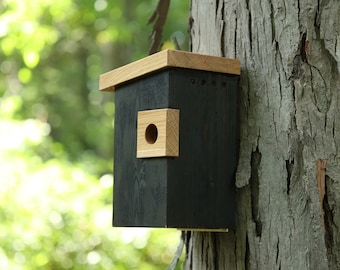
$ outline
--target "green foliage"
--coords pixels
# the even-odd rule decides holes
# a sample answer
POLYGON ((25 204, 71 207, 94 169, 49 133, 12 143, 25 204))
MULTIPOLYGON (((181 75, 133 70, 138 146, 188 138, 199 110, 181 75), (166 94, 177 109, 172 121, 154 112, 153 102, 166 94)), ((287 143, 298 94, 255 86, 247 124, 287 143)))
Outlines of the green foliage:
MULTIPOLYGON (((44 162, 39 153, 41 146, 47 151, 54 149, 48 136, 49 128, 48 124, 35 119, 28 119, 24 121, 0 120, 0 147, 1 151, 0 162, 1 179, 0 194, 0 269, 114 269, 160 269, 164 269, 174 253, 175 246, 179 240, 179 233, 175 231, 163 232, 158 230, 125 229, 111 228, 111 199, 113 179, 111 174, 103 174, 98 181, 96 176, 87 173, 86 168, 83 164, 66 162, 63 158, 51 158, 44 162)), ((1 115, 10 113, 8 107, 4 106, 1 110, 1 115)), ((65 154, 59 149, 58 156, 65 154)), ((5 101, 8 103, 16 101, 5 101)))
MULTIPOLYGON (((40 119, 47 122, 51 125, 51 136, 63 144, 71 158, 78 158, 86 148, 88 154, 99 155, 106 158, 110 158, 112 153, 112 144, 113 94, 98 93, 98 77, 101 73, 146 55, 148 50, 151 27, 146 25, 147 20, 157 2, 148 0, 124 0, 107 2, 106 0, 86 1, 19 0, 13 1, 6 0, 2 3, 4 11, 1 16, 0 37, 0 59, 6 59, 0 63, 0 95, 19 95, 25 102, 17 117, 30 117, 40 119)), ((165 39, 171 39, 171 35, 177 35, 179 40, 184 36, 184 43, 188 41, 185 32, 187 5, 178 0, 173 2, 170 13, 174 18, 168 22, 164 35, 165 39), (176 16, 183 16, 183 21, 178 20, 176 16)), ((165 47, 169 44, 165 41, 165 47)))
MULTIPOLYGON (((149 37, 152 27, 145 24, 156 6, 157 0, 97 0, 93 1, 85 0, 3 0, 0 4, 0 207, 0 269, 164 269, 170 261, 179 240, 179 232, 165 230, 111 229, 112 203, 112 170, 114 102, 112 93, 99 93, 98 88, 99 74, 146 55, 150 44, 149 37)), ((188 5, 186 1, 172 0, 168 19, 164 34, 164 47, 172 47, 171 40, 174 34, 185 50, 188 45, 186 30, 188 5)))

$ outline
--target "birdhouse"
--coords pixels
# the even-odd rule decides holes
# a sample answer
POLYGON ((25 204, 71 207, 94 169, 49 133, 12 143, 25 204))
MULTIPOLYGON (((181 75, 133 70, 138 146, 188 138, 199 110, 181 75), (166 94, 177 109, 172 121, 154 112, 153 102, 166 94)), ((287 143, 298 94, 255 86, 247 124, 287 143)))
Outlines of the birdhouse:
POLYGON ((165 50, 109 72, 100 75, 100 90, 115 92, 114 143, 114 203, 113 226, 124 227, 167 227, 191 230, 226 231, 235 227, 235 212, 236 208, 234 180, 238 157, 238 82, 240 71, 240 64, 238 60, 170 50, 165 50))

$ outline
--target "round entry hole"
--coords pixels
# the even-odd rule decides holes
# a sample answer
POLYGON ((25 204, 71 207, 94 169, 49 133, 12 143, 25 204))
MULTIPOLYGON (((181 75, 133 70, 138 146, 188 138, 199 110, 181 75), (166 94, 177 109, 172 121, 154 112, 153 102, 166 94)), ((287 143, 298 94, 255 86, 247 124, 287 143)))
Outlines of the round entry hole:
POLYGON ((147 126, 145 133, 145 137, 146 141, 150 144, 154 144, 157 140, 158 134, 158 130, 156 126, 157 125, 151 124, 147 126))

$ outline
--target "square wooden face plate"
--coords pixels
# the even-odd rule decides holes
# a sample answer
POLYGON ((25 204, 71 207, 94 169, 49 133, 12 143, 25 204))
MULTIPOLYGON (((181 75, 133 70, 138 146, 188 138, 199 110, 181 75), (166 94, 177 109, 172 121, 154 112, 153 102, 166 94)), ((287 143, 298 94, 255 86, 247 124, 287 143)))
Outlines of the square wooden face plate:
POLYGON ((137 129, 137 152, 136 154, 137 158, 168 157, 179 157, 179 110, 166 108, 167 109, 161 109, 141 111, 138 112, 137 129))

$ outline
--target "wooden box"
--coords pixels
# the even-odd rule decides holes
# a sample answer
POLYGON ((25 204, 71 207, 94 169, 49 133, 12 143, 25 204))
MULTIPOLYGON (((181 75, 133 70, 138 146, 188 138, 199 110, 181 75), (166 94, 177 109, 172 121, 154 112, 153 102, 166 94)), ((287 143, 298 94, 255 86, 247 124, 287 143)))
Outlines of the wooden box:
POLYGON ((125 227, 168 227, 195 230, 225 231, 234 228, 236 206, 234 180, 238 157, 238 79, 240 72, 240 62, 236 60, 178 51, 166 50, 101 75, 100 80, 100 90, 115 92, 114 168, 114 210, 113 225, 125 227))

